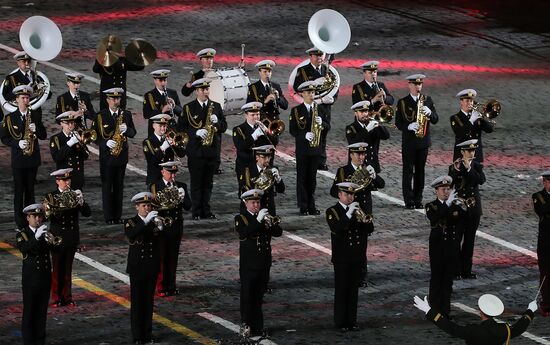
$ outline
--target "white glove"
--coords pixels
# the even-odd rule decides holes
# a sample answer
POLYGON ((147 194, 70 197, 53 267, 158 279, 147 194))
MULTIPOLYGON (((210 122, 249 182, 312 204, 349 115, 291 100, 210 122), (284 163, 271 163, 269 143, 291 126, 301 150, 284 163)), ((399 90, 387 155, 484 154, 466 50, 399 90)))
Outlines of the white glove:
POLYGON ((170 146, 170 142, 169 144, 168 140, 165 140, 161 146, 160 147, 160 148, 163 152, 167 150, 170 146))
POLYGON ((210 116, 210 118, 211 122, 215 124, 218 123, 218 119, 217 115, 214 114, 210 116))
POLYGON ((34 134, 36 131, 36 125, 33 123, 32 122, 29 126, 29 128, 34 134))
POLYGON ((256 141, 259 137, 264 135, 264 133, 260 127, 256 128, 254 132, 252 134, 253 139, 256 141))
POLYGON ((23 150, 27 148, 29 144, 27 140, 19 140, 18 144, 21 149, 23 150))
POLYGON ((185 195, 185 191, 184 188, 180 187, 179 189, 178 187, 178 191, 179 197, 180 199, 184 199, 185 195))
POLYGON ((119 130, 121 134, 124 134, 127 130, 127 125, 124 123, 123 123, 119 126, 119 130))
POLYGON ((332 96, 326 95, 321 98, 321 103, 326 104, 333 104, 334 102, 334 98, 332 96))
POLYGON ((423 113, 428 117, 430 117, 432 112, 430 108, 424 105, 422 108, 421 107, 423 113))
POLYGON ((258 213, 257 218, 258 222, 262 222, 265 217, 268 213, 268 210, 264 208, 265 209, 261 209, 258 213))
POLYGON ((370 120, 366 127, 366 128, 368 132, 372 131, 375 128, 379 126, 379 122, 375 120, 370 120))
POLYGON ((146 225, 150 222, 156 217, 158 216, 158 211, 150 211, 147 215, 144 221, 144 222, 146 225))
POLYGON ((117 145, 115 141, 110 139, 109 139, 106 144, 108 148, 109 147, 111 149, 115 147, 117 145))
POLYGON ((75 194, 76 194, 77 200, 79 205, 82 206, 84 202, 83 194, 82 191, 77 189, 78 190, 74 190, 75 194))
POLYGON ((423 300, 417 296, 415 296, 414 299, 414 306, 425 313, 426 315, 431 308, 429 304, 426 295, 424 298, 424 300, 423 300))
POLYGON ((476 110, 473 110, 471 114, 469 122, 470 121, 473 125, 474 123, 474 122, 480 118, 481 118, 481 114, 476 110))
POLYGON ((307 132, 305 135, 305 139, 308 141, 312 141, 314 138, 314 136, 312 132, 307 132))
POLYGON ((35 238, 38 240, 43 234, 47 232, 47 225, 42 225, 36 230, 35 234, 35 238))
POLYGON ((279 183, 281 181, 281 177, 279 172, 277 168, 271 168, 271 170, 274 176, 277 183, 279 183))
POLYGON ((372 179, 375 179, 376 177, 376 173, 374 168, 370 165, 369 164, 366 168, 367 172, 371 175, 372 179))
POLYGON ((538 308, 537 302, 538 301, 534 300, 530 302, 528 306, 528 309, 532 311, 532 312, 536 312, 536 311, 538 308))
POLYGON ((201 137, 203 139, 207 136, 208 132, 206 129, 202 128, 196 131, 196 136, 201 137))
POLYGON ((347 209, 346 216, 349 218, 347 219, 351 219, 355 210, 359 208, 359 203, 357 202, 352 202, 352 203, 348 205, 348 211, 347 209))
POLYGON ((319 125, 323 124, 322 123, 322 118, 320 116, 316 116, 315 118, 315 122, 319 125))
POLYGON ((408 130, 415 132, 418 130, 419 126, 418 122, 413 122, 408 125, 408 130))
POLYGON ((72 136, 67 142, 67 144, 70 148, 71 147, 78 143, 79 141, 77 137, 76 136, 72 136))
POLYGON ((451 205, 453 202, 457 197, 457 192, 453 189, 450 194, 447 200, 446 201, 447 206, 451 206, 451 205))

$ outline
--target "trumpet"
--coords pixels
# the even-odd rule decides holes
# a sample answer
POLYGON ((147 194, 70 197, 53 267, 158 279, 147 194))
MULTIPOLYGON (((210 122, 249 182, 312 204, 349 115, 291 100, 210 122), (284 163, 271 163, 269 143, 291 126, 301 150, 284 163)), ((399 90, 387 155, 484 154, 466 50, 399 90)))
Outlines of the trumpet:
POLYGON ((372 223, 373 218, 372 214, 368 214, 365 212, 359 207, 354 211, 355 218, 356 218, 358 222, 363 223, 372 223))
POLYGON ((275 225, 280 224, 281 220, 282 219, 278 216, 273 216, 267 213, 264 219, 264 222, 266 226, 271 227, 275 225))
POLYGON ((45 240, 48 244, 57 246, 61 244, 63 239, 62 238, 61 236, 56 236, 51 233, 52 232, 47 231, 44 235, 45 240))

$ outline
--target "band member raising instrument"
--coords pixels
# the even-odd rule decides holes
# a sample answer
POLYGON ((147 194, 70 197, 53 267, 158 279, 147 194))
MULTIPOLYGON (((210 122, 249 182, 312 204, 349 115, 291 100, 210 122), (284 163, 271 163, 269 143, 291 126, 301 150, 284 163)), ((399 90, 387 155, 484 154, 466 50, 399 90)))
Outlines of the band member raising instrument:
POLYGON ((320 211, 316 208, 315 201, 316 179, 317 171, 321 154, 321 149, 320 145, 322 132, 327 132, 330 128, 330 124, 327 122, 324 108, 318 107, 314 100, 316 89, 316 83, 313 81, 306 81, 300 85, 299 90, 304 101, 302 104, 292 108, 289 118, 289 132, 295 139, 295 144, 297 179, 296 183, 297 193, 297 204, 299 208, 300 215, 319 215, 320 211))
POLYGON ((89 155, 86 144, 94 140, 97 134, 92 130, 85 130, 77 131, 75 121, 82 117, 75 111, 66 111, 55 118, 60 123, 62 131, 50 137, 50 152, 52 157, 56 164, 56 169, 68 168, 72 168, 71 177, 71 186, 75 189, 82 190, 85 184, 84 169, 84 162, 88 159, 89 155))
POLYGON ((203 78, 195 81, 192 85, 195 89, 196 99, 184 105, 183 113, 178 124, 178 130, 187 132, 190 141, 187 146, 188 164, 190 175, 192 210, 192 218, 196 220, 201 219, 214 219, 217 217, 211 212, 210 201, 213 184, 213 176, 216 170, 216 160, 219 156, 218 146, 221 146, 221 138, 215 134, 225 132, 227 128, 227 123, 220 104, 209 99, 209 91, 210 83, 208 79, 203 78))
POLYGON ((84 78, 84 76, 78 73, 66 73, 68 91, 57 97, 56 106, 56 115, 59 115, 68 111, 73 111, 77 112, 79 116, 77 119, 77 128, 82 129, 87 128, 86 120, 94 121, 96 113, 92 104, 90 94, 80 90, 81 83, 84 78))
POLYGON ((421 93, 423 85, 423 80, 427 76, 420 74, 415 74, 407 77, 409 93, 406 97, 402 98, 398 101, 395 122, 396 126, 402 133, 402 160, 403 164, 402 181, 403 196, 406 209, 423 209, 422 203, 425 180, 425 169, 429 148, 431 145, 430 124, 436 124, 439 119, 433 102, 430 96, 421 93))
POLYGON ((346 127, 346 136, 348 144, 352 144, 360 142, 368 143, 368 146, 365 155, 365 162, 370 162, 370 163, 378 174, 381 170, 379 160, 379 152, 380 140, 385 140, 389 139, 390 135, 388 128, 379 124, 377 120, 371 117, 369 111, 370 105, 370 101, 361 101, 354 104, 351 108, 354 112, 355 119, 354 122, 346 127))
POLYGON ((461 150, 455 145, 470 139, 477 139, 478 141, 475 156, 476 161, 483 163, 484 158, 482 140, 482 132, 491 133, 494 131, 494 125, 489 119, 485 117, 476 109, 474 109, 474 100, 477 96, 476 90, 472 89, 466 89, 461 91, 456 95, 460 100, 460 111, 456 114, 450 117, 451 126, 455 135, 455 143, 453 161, 461 157, 461 150))
POLYGON ((50 292, 51 268, 50 253, 50 249, 53 245, 53 238, 47 230, 47 225, 43 224, 44 218, 44 208, 42 204, 30 204, 21 211, 26 215, 27 225, 23 227, 17 232, 16 239, 17 247, 23 256, 22 265, 22 278, 23 312, 21 330, 24 345, 39 344, 45 344, 47 312, 50 292))
POLYGON ((244 337, 259 335, 265 332, 262 308, 263 298, 265 287, 269 278, 269 272, 272 262, 271 237, 280 237, 282 233, 278 218, 270 214, 266 208, 260 209, 260 200, 264 191, 257 189, 251 189, 240 196, 246 206, 246 210, 235 216, 235 229, 238 234, 240 242, 239 255, 239 272, 241 287, 240 295, 241 333, 244 337))
MULTIPOLYGON (((349 163, 345 166, 339 168, 336 173, 330 192, 331 196, 338 198, 338 184, 342 182, 352 182, 360 186, 360 189, 355 190, 355 201, 359 202, 360 208, 370 220, 369 231, 369 235, 374 231, 372 211, 372 197, 371 192, 385 187, 385 181, 376 173, 374 168, 369 161, 365 161, 365 156, 368 149, 368 144, 360 142, 348 145, 349 159, 349 163)), ((362 270, 362 275, 361 286, 366 287, 368 283, 367 278, 368 273, 367 268, 368 255, 365 251, 365 264, 362 270)))
MULTIPOLYGON (((239 173, 239 194, 243 193, 251 189, 260 189, 264 191, 260 201, 262 208, 268 209, 270 215, 276 216, 275 193, 285 193, 285 185, 278 168, 271 166, 271 162, 275 149, 273 145, 265 145, 252 148, 256 160, 252 162, 239 173)), ((245 211, 245 204, 241 202, 241 211, 245 211)))
POLYGON ((181 93, 186 97, 191 95, 195 89, 192 85, 195 81, 201 79, 205 77, 206 72, 210 71, 214 69, 214 59, 216 54, 216 50, 212 48, 205 48, 196 53, 196 55, 199 59, 201 69, 193 74, 190 81, 182 86, 181 93))
POLYGON ((380 63, 377 61, 368 61, 361 65, 364 80, 359 83, 353 85, 352 92, 352 103, 355 104, 358 102, 366 100, 370 101, 372 110, 377 111, 384 105, 393 105, 394 101, 394 97, 389 92, 387 88, 383 82, 379 82, 377 77, 378 69, 380 63))
MULTIPOLYGON (((298 68, 293 86, 295 92, 301 92, 299 89, 302 84, 307 81, 315 81, 328 76, 328 72, 331 60, 334 55, 326 57, 325 53, 317 48, 314 47, 305 51, 309 55, 310 63, 298 68)), ((319 107, 325 115, 325 121, 330 127, 331 119, 331 106, 337 97, 336 93, 334 97, 328 95, 315 100, 319 107)), ((318 169, 321 170, 328 171, 326 152, 326 137, 330 128, 328 128, 322 132, 320 146, 321 152, 320 159, 318 163, 318 169)))
POLYGON ((47 194, 44 200, 46 215, 50 221, 50 232, 56 239, 59 244, 51 249, 52 263, 53 271, 52 269, 51 290, 53 303, 50 305, 53 307, 68 306, 75 307, 76 305, 73 299, 71 290, 72 276, 72 267, 76 251, 80 241, 79 218, 79 214, 88 218, 91 214, 90 206, 85 202, 81 189, 71 189, 71 178, 72 168, 67 168, 54 171, 49 175, 55 177, 57 186, 56 190, 47 194))
POLYGON ((17 104, 17 110, 7 115, 2 123, 0 135, 2 143, 11 148, 11 163, 14 185, 14 218, 18 228, 23 229, 26 225, 26 220, 22 212, 24 205, 28 205, 35 202, 34 185, 38 168, 41 164, 41 157, 38 139, 45 140, 47 136, 46 130, 42 122, 41 111, 31 110, 29 106, 32 87, 25 85, 20 85, 13 89, 17 104))
POLYGON ((444 317, 449 318, 453 280, 459 259, 460 235, 463 230, 463 220, 465 215, 465 211, 457 198, 457 191, 451 190, 452 180, 451 176, 441 176, 432 181, 431 186, 435 189, 436 199, 430 202, 425 205, 426 215, 430 222, 431 230, 429 240, 429 258, 431 274, 430 278, 429 297, 430 305, 441 313, 444 317))
MULTIPOLYGON (((31 69, 32 63, 32 59, 30 55, 23 51, 14 55, 13 57, 16 61, 18 68, 7 76, 3 82, 4 83, 2 91, 2 95, 5 101, 12 102, 17 98, 13 91, 17 86, 26 85, 31 86, 31 96, 33 96, 34 91, 32 86, 39 82, 36 72, 31 69)), ((41 112, 40 108, 35 111, 41 112)), ((4 107, 4 104, 0 105, 4 107)))
POLYGON ((124 222, 124 231, 129 243, 127 266, 126 270, 130 278, 131 300, 131 323, 132 343, 138 344, 153 343, 152 334, 152 319, 154 300, 155 285, 159 269, 160 260, 159 251, 159 235, 163 228, 162 220, 159 221, 157 211, 152 210, 153 195, 149 192, 142 192, 133 196, 131 200, 135 205, 137 214, 124 222))
POLYGON ((357 318, 358 288, 361 282, 362 272, 365 262, 365 255, 368 235, 372 229, 372 223, 365 219, 358 202, 354 201, 355 192, 360 186, 350 182, 337 183, 338 193, 338 202, 326 210, 326 220, 331 231, 332 261, 334 268, 335 289, 334 296, 334 319, 335 325, 341 332, 358 331, 357 318))
POLYGON ((166 69, 152 71, 150 74, 153 78, 155 88, 149 91, 144 95, 143 108, 143 115, 145 119, 149 119, 148 124, 148 137, 153 133, 153 124, 152 117, 159 114, 168 114, 173 118, 173 122, 175 125, 176 116, 180 116, 182 112, 182 109, 178 94, 174 89, 167 88, 167 79, 171 71, 166 69))
POLYGON ((544 316, 550 316, 550 237, 550 170, 542 173, 543 189, 532 196, 534 210, 539 218, 539 227, 537 249, 538 263, 540 275, 541 293, 542 298, 539 312, 544 316))
POLYGON ((96 120, 91 127, 97 132, 97 143, 99 147, 99 152, 100 171, 102 186, 102 203, 105 220, 107 224, 116 224, 121 223, 122 207, 125 171, 128 160, 128 147, 127 138, 133 138, 136 134, 136 130, 132 119, 132 115, 130 111, 124 110, 121 106, 121 98, 124 94, 124 90, 120 88, 113 88, 104 91, 108 105, 108 108, 101 110, 97 115, 96 120))
POLYGON ((461 150, 462 158, 455 160, 449 167, 449 174, 453 179, 453 186, 462 202, 467 210, 465 218, 463 237, 460 237, 461 248, 460 249, 460 263, 458 267, 458 272, 455 272, 458 279, 476 279, 477 275, 472 272, 472 262, 475 240, 475 236, 480 223, 482 212, 481 200, 479 190, 479 185, 482 185, 486 180, 482 164, 474 160, 478 143, 478 139, 472 139, 458 144, 457 147, 461 150))
POLYGON ((258 68, 260 80, 248 86, 248 90, 247 103, 255 101, 262 103, 261 115, 261 119, 278 120, 280 117, 280 110, 286 110, 288 107, 288 102, 285 97, 279 84, 273 81, 272 80, 272 72, 275 65, 275 62, 271 60, 262 60, 254 66, 258 68))
POLYGON ((172 118, 169 114, 157 114, 150 118, 154 132, 148 138, 143 141, 143 150, 147 163, 147 171, 146 184, 149 185, 161 178, 161 168, 158 164, 174 160, 176 156, 182 158, 185 154, 185 148, 188 138, 186 133, 177 133, 173 128, 167 133, 168 127, 172 118))
POLYGON ((178 259, 184 224, 183 215, 183 209, 190 210, 191 206, 191 200, 185 183, 176 181, 176 175, 178 171, 178 163, 173 161, 170 161, 159 164, 162 176, 155 181, 151 186, 151 191, 154 197, 155 206, 158 207, 159 216, 164 220, 164 228, 160 238, 160 266, 159 275, 157 279, 157 291, 160 296, 172 296, 180 294, 176 284, 176 274, 178 259))

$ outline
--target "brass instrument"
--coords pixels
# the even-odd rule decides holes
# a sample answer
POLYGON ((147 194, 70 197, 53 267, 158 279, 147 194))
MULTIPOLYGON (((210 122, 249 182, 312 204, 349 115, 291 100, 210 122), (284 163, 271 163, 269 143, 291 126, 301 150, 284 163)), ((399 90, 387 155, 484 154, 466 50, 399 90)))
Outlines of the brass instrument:
POLYGON ((116 145, 110 150, 111 155, 115 157, 118 157, 122 151, 124 142, 128 141, 127 140, 126 136, 125 136, 121 133, 120 132, 120 126, 122 125, 123 121, 123 113, 119 107, 118 112, 118 114, 115 125, 114 132, 111 138, 111 140, 115 141, 116 145))
POLYGON ((175 104, 174 100, 173 100, 168 97, 168 93, 167 88, 165 85, 163 91, 164 92, 165 104, 169 105, 170 109, 169 114, 173 119, 174 116, 174 110, 175 104))
POLYGON ((346 181, 354 183, 360 186, 355 192, 359 191, 369 186, 371 183, 373 179, 371 174, 369 173, 364 165, 360 165, 354 172, 346 181))
POLYGON ((156 192, 155 199, 155 205, 157 208, 157 210, 166 210, 176 208, 182 201, 178 188, 174 186, 168 187, 163 189, 156 192))
POLYGON ((97 140, 97 132, 93 129, 80 129, 76 131, 76 132, 80 138, 79 141, 82 145, 86 145, 91 143, 92 142, 97 140))
POLYGON ((44 233, 44 236, 45 240, 48 244, 57 246, 61 244, 63 239, 62 238, 61 236, 56 236, 51 233, 51 232, 48 231, 44 233))
POLYGON ((173 219, 170 217, 162 217, 158 216, 154 218, 153 221, 156 227, 159 228, 166 226, 166 227, 170 227, 173 223, 173 219))
POLYGON ((269 120, 268 118, 264 118, 261 122, 266 128, 267 129, 265 134, 270 135, 278 136, 282 134, 284 132, 285 128, 285 123, 281 120, 269 120))
POLYGON ((333 89, 338 88, 339 84, 336 77, 335 73, 331 70, 330 65, 331 62, 334 57, 334 54, 330 54, 327 58, 323 63, 326 69, 326 73, 324 77, 318 79, 323 81, 316 86, 316 99, 319 99, 326 95, 329 95, 333 89))
POLYGON ((318 115, 318 112, 317 105, 314 101, 312 105, 313 109, 312 111, 311 126, 311 130, 310 130, 313 134, 313 138, 314 139, 309 142, 310 147, 315 148, 319 147, 321 139, 321 133, 323 129, 322 125, 318 124, 315 120, 318 115))
POLYGON ((275 90, 272 86, 270 78, 268 76, 267 81, 267 82, 269 90, 268 90, 270 94, 274 96, 274 101, 273 99, 274 107, 278 112, 279 106, 277 102, 277 101, 279 97, 277 90, 275 90))
POLYGON ((355 209, 354 214, 357 221, 361 223, 372 223, 373 218, 372 214, 368 214, 365 212, 359 207, 355 209))
POLYGON ((31 122, 32 124, 31 112, 30 108, 29 108, 25 117, 23 140, 25 140, 28 142, 28 146, 24 149, 22 151, 24 156, 30 156, 33 154, 36 136, 36 135, 30 128, 31 122))
POLYGON ((213 142, 215 133, 217 132, 217 128, 212 124, 211 120, 211 116, 213 111, 214 105, 214 103, 210 101, 205 121, 205 126, 203 127, 207 130, 207 134, 206 136, 202 141, 202 145, 205 146, 211 146, 213 142))
POLYGON ((384 105, 380 107, 378 111, 369 111, 369 117, 371 120, 375 120, 379 122, 380 123, 384 123, 388 124, 392 121, 395 114, 395 110, 392 106, 388 105, 384 105))
POLYGON ((265 168, 260 174, 259 176, 251 179, 251 182, 254 183, 254 188, 263 190, 264 192, 270 188, 275 184, 275 177, 272 170, 269 168, 265 168))
POLYGON ((453 200, 453 204, 461 206, 464 211, 465 211, 469 208, 475 207, 476 201, 474 197, 470 197, 468 198, 457 198, 453 200))
POLYGON ((266 214, 265 218, 264 216, 264 222, 267 227, 271 227, 275 225, 280 224, 281 220, 282 219, 278 216, 273 216, 269 214, 266 214))
POLYGON ((424 103, 426 98, 424 94, 420 94, 418 98, 417 105, 417 122, 419 125, 418 129, 416 130, 415 134, 417 138, 424 138, 427 132, 427 128, 429 120, 429 118, 422 109, 424 107, 424 103))
POLYGON ((75 96, 78 107, 79 108, 74 111, 81 112, 82 114, 82 120, 83 128, 87 128, 86 120, 85 116, 84 107, 84 102, 81 100, 79 91, 78 90, 75 96))
POLYGON ((490 121, 494 123, 494 119, 499 116, 502 108, 501 104, 498 100, 494 99, 490 99, 483 105, 479 102, 474 102, 472 107, 472 111, 475 110, 479 112, 482 116, 486 118, 490 121))
POLYGON ((187 133, 183 132, 178 132, 173 129, 171 129, 166 132, 166 138, 170 139, 174 143, 173 145, 178 147, 185 148, 189 140, 189 137, 187 133))
POLYGON ((52 198, 47 198, 44 200, 45 216, 47 218, 54 214, 77 207, 79 203, 78 194, 74 191, 69 189, 58 194, 50 194, 52 198))

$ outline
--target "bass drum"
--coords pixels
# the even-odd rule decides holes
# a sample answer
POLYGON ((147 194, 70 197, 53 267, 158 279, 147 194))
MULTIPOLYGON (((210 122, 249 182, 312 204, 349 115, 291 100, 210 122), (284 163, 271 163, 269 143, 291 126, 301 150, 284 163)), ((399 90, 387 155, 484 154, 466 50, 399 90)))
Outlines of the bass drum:
POLYGON ((210 99, 219 103, 224 111, 224 114, 235 114, 239 112, 242 105, 246 103, 247 96, 250 83, 249 79, 244 69, 236 67, 235 68, 219 69, 210 71, 205 74, 205 78, 211 79, 209 99, 210 99))

